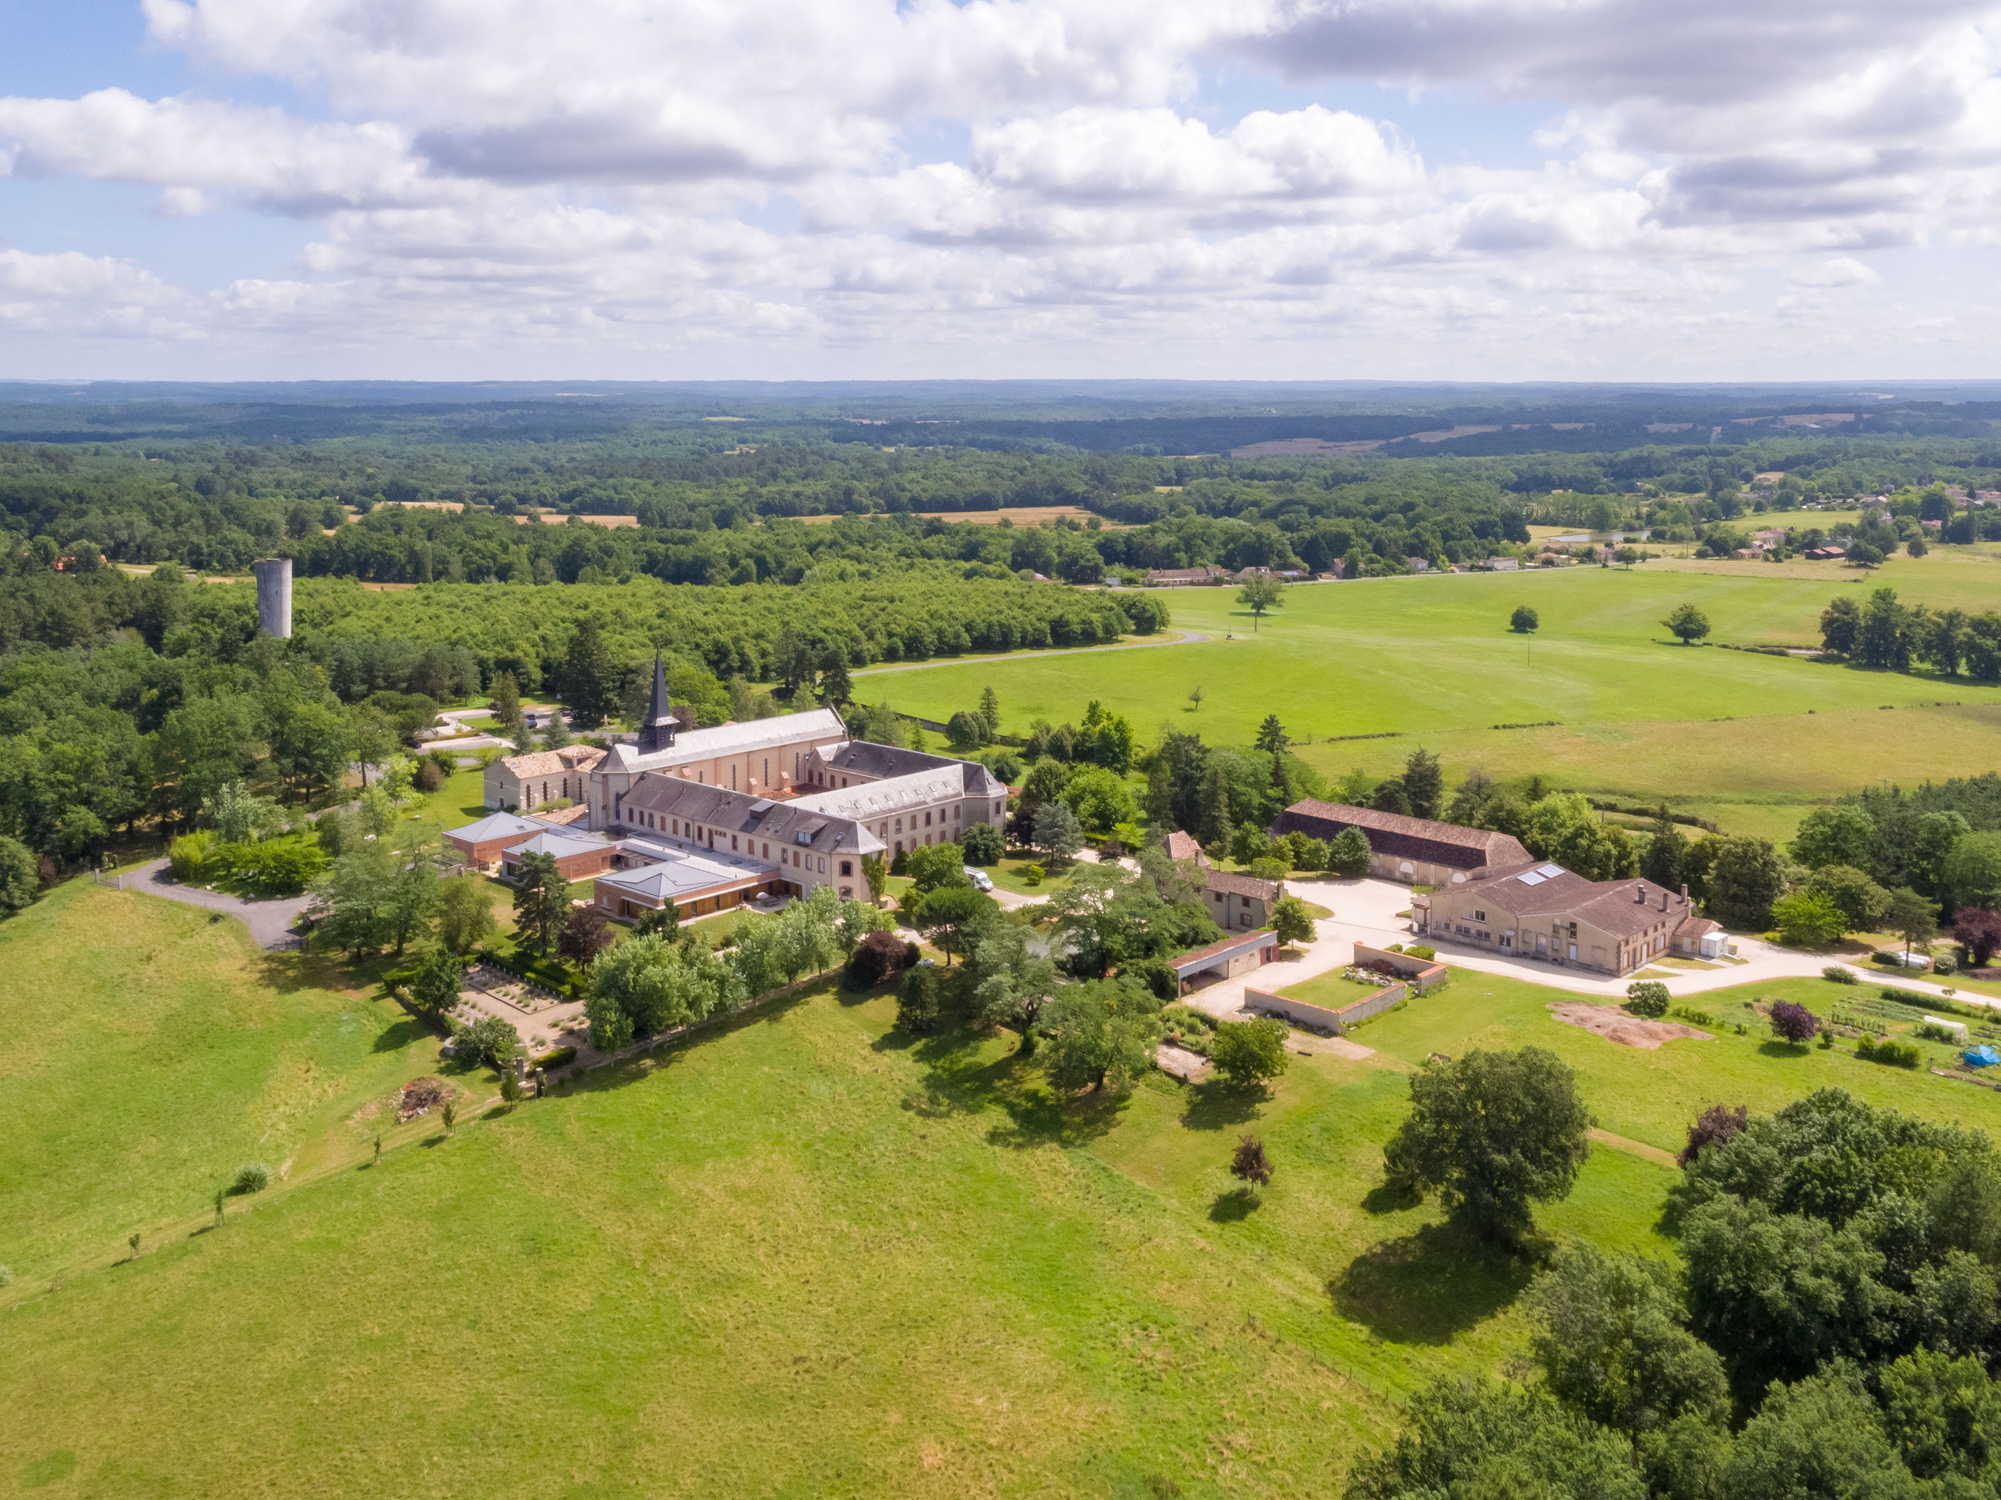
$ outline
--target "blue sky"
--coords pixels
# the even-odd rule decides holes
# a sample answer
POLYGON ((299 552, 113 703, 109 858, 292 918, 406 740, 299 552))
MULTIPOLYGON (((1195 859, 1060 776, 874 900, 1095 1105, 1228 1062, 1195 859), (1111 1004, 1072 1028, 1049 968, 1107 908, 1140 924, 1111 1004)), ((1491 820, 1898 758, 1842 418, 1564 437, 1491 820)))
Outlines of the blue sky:
POLYGON ((1977 0, 1772 4, 1637 0, 616 0, 13 0, 0 31, 0 377, 792 378, 1081 375, 1279 378, 1862 378, 1993 375, 2001 109, 1998 5, 1977 0))

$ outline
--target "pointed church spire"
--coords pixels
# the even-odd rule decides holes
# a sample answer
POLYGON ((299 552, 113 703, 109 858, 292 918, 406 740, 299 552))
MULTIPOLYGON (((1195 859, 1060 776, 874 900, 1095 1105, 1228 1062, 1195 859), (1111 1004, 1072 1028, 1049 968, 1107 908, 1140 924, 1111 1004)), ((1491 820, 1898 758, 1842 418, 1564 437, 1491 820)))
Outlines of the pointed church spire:
POLYGON ((648 752, 668 748, 673 744, 679 721, 671 706, 664 673, 664 661, 661 653, 656 651, 654 678, 648 712, 640 730, 639 738, 641 749, 648 752))

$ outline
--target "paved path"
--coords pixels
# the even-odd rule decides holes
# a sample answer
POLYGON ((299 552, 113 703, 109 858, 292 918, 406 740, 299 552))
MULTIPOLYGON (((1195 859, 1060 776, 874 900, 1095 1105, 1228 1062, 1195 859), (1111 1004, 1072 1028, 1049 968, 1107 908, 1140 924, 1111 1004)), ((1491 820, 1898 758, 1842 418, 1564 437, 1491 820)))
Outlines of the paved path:
POLYGON ((1213 638, 1208 634, 1192 631, 1178 631, 1173 639, 1138 641, 1072 648, 1056 648, 975 656, 943 658, 858 669, 852 673, 853 678, 941 667, 1135 650, 1206 642, 1213 638))
POLYGON ((293 930, 309 900, 307 896, 252 901, 221 892, 179 884, 168 873, 168 860, 161 858, 147 863, 121 876, 121 888, 142 891, 184 904, 232 915, 244 922, 259 945, 271 951, 301 946, 300 936, 293 930))
POLYGON ((423 749, 466 750, 490 747, 512 747, 512 740, 483 731, 464 731, 462 721, 490 716, 491 710, 483 708, 440 711, 439 718, 447 728, 434 728, 423 731, 419 737, 423 749))
MULTIPOLYGON (((1288 880, 1287 891, 1333 911, 1334 916, 1316 922, 1316 937, 1286 959, 1241 978, 1223 981, 1185 997, 1187 1002, 1219 1017, 1239 1018, 1246 986, 1276 992, 1343 967, 1351 960, 1355 941, 1380 947, 1413 940, 1409 920, 1398 914, 1409 909, 1411 890, 1391 882, 1371 878, 1339 881, 1288 880)), ((1753 936, 1734 938, 1740 961, 1721 963, 1712 968, 1676 971, 1662 981, 1675 999, 1740 985, 1819 975, 1833 964, 1853 972, 1862 984, 1884 986, 2001 1009, 2001 1000, 1963 989, 1946 998, 1941 983, 1848 962, 1838 956, 1780 948, 1753 936)), ((1613 978, 1536 960, 1496 954, 1433 935, 1423 940, 1448 964, 1604 1000, 1623 1000, 1633 976, 1613 978)))

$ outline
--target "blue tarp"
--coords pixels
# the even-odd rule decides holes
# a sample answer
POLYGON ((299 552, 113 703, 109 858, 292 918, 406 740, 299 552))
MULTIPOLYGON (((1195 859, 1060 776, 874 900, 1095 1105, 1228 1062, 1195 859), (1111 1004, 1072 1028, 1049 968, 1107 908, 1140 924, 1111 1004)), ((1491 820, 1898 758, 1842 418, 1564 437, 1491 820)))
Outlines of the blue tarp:
POLYGON ((2001 1063, 2001 1053, 1992 1045, 1985 1044, 1965 1050, 1962 1055, 1963 1062, 1974 1067, 1994 1066, 2001 1063))

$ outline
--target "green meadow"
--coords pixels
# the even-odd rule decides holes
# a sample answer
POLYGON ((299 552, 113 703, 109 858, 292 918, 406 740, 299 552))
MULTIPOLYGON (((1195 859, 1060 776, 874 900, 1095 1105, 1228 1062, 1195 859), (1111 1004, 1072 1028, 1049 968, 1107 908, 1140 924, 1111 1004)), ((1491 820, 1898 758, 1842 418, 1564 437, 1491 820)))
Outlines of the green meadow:
MULTIPOLYGON (((1056 1099, 1006 1036, 911 1039, 893 1031, 891 1001, 819 989, 680 1048, 508 1110, 476 1076, 455 1134, 429 1119, 389 1131, 383 1161, 370 1164, 371 1140, 399 1083, 435 1068, 435 1044, 384 1001, 341 989, 309 965, 255 954, 233 925, 141 895, 70 884, 0 931, 9 972, 35 974, 4 1075, 14 1123, 0 1157, 0 1254, 17 1274, 0 1296, 1 1488, 64 1494, 350 1493, 412 1485, 436 1492, 1239 1495, 1326 1493, 1359 1451, 1392 1431, 1397 1400, 1440 1371, 1499 1368, 1520 1345, 1523 1269, 1457 1240, 1429 1205, 1384 1200, 1379 1151, 1404 1111, 1406 1073, 1430 1052, 1536 1043, 1570 1060, 1604 1132, 1569 1199, 1540 1212, 1549 1231, 1664 1254, 1655 1222, 1685 1121, 1718 1098, 1766 1109, 1826 1083, 1946 1120, 1990 1120, 1992 1096, 1964 1085, 1734 1035, 1639 1053, 1552 1020, 1547 990, 1473 974, 1362 1029, 1369 1060, 1301 1055, 1267 1098, 1246 1100, 1149 1078, 1122 1103, 1056 1099), (1264 1138, 1279 1175, 1255 1207, 1233 1195, 1224 1164, 1243 1132, 1264 1138), (282 1176, 212 1225, 212 1186, 247 1158, 268 1161, 282 1176)), ((1731 990, 1701 1000, 1722 1015, 1748 996, 1731 990)))
POLYGON ((1309 761, 1328 773, 1393 770, 1420 743, 1443 755, 1453 775, 1478 767, 1498 777, 1539 772, 1579 790, 1707 812, 1754 832, 1785 832, 1811 804, 1884 776, 1909 781, 1990 768, 2001 715, 2001 688, 1866 671, 1783 656, 1675 643, 1660 622, 1678 602, 1693 602, 1710 616, 1715 643, 1815 646, 1819 613, 1832 596, 1891 585, 1910 601, 1981 610, 2001 602, 2001 560, 1984 547, 1897 561, 1868 575, 1834 565, 1658 562, 1630 570, 1589 568, 1297 585, 1256 629, 1230 588, 1165 590, 1176 626, 1208 639, 1137 650, 927 666, 858 676, 861 696, 940 721, 995 687, 1007 730, 1020 732, 1036 719, 1075 720, 1094 697, 1129 717, 1148 739, 1164 724, 1200 731, 1212 743, 1247 743, 1265 713, 1277 712, 1309 761), (1508 618, 1519 604, 1537 610, 1541 628, 1531 637, 1511 633, 1508 618))

